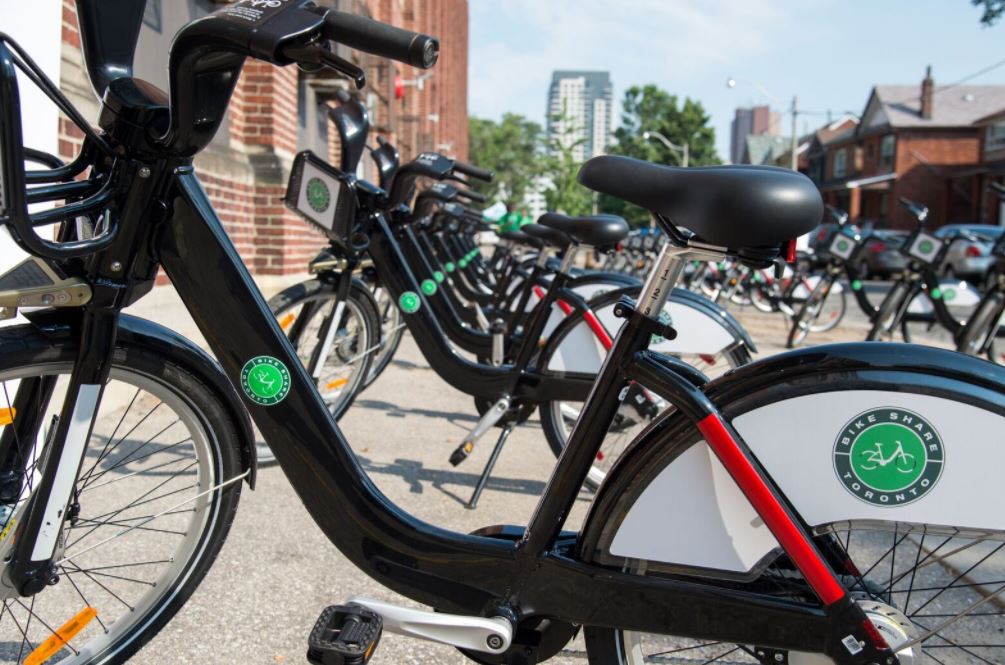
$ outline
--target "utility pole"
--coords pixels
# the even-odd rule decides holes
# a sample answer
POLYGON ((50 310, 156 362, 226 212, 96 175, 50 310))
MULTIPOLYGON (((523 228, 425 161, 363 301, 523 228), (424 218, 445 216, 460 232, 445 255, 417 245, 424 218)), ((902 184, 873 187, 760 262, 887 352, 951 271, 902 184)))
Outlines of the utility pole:
POLYGON ((791 160, 790 165, 792 170, 798 171, 798 165, 797 148, 798 144, 797 125, 797 95, 793 95, 791 111, 791 132, 792 132, 790 149, 791 153, 791 160))

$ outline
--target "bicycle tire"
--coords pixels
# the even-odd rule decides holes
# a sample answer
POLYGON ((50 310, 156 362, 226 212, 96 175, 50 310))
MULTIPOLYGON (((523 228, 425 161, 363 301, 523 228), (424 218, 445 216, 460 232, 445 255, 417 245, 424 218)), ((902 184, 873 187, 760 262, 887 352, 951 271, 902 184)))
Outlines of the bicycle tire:
MULTIPOLYGON (((74 494, 82 505, 77 514, 87 527, 105 514, 92 519, 87 503, 104 507, 106 502, 133 495, 134 487, 164 487, 178 477, 184 481, 189 467, 170 472, 171 462, 150 464, 149 457, 159 452, 180 459, 178 447, 168 452, 162 448, 138 457, 136 446, 143 442, 134 427, 160 427, 149 419, 160 406, 156 405, 109 450, 119 431, 117 425, 91 467, 87 465, 100 443, 104 425, 120 417, 115 410, 111 420, 101 420, 102 409, 121 409, 117 395, 122 384, 137 389, 118 422, 124 422, 142 390, 142 409, 148 406, 147 398, 159 399, 199 432, 198 474, 206 473, 211 487, 241 476, 242 468, 238 429, 224 402, 213 389, 183 367, 148 348, 135 346, 119 340, 111 357, 111 373, 102 398, 85 459, 75 482, 84 486, 74 494), (95 497, 93 490, 116 483, 103 500, 95 497), (154 480, 143 479, 148 472, 154 480)), ((30 613, 45 614, 44 603, 66 606, 66 596, 88 589, 87 605, 101 605, 97 618, 100 624, 90 623, 64 649, 64 663, 124 663, 164 628, 200 584, 220 551, 235 516, 242 482, 232 482, 203 495, 195 494, 192 512, 205 518, 194 533, 187 534, 170 560, 150 561, 142 567, 146 574, 150 564, 163 564, 166 568, 138 601, 119 600, 131 608, 116 620, 113 602, 108 596, 96 598, 85 578, 77 577, 82 562, 104 552, 116 566, 102 566, 105 574, 111 569, 135 571, 135 567, 125 568, 121 557, 132 548, 146 557, 156 558, 148 546, 136 548, 133 534, 168 531, 160 521, 152 528, 143 520, 141 530, 121 529, 131 519, 128 506, 113 512, 104 525, 112 528, 94 537, 107 539, 92 546, 80 538, 71 542, 72 517, 67 520, 63 562, 72 560, 73 568, 62 570, 60 582, 33 597, 30 613), (104 542, 117 542, 116 547, 102 549, 104 542), (90 635, 87 647, 76 641, 90 635)), ((20 325, 0 330, 0 383, 9 403, 8 382, 43 375, 59 377, 72 371, 79 352, 79 340, 70 337, 55 339, 43 335, 32 325, 20 325)), ((157 511, 165 501, 171 506, 180 499, 180 492, 164 490, 156 504, 150 494, 142 500, 144 513, 157 511)), ((168 507, 169 512, 154 514, 152 518, 174 520, 181 511, 168 507)), ((14 600, 0 618, 16 622, 14 600)), ((79 603, 68 611, 48 614, 50 621, 61 614, 68 618, 81 607, 79 603)), ((42 406, 59 408, 62 399, 49 398, 42 406)), ((47 633, 25 639, 37 644, 52 632, 47 633)), ((116 576, 105 575, 104 586, 109 587, 116 576)), ((0 624, 0 638, 7 644, 5 628, 0 624)), ((23 621, 15 630, 28 630, 23 621)), ((24 612, 27 605, 22 603, 18 612, 24 612)), ((38 459, 45 459, 44 448, 38 459)))

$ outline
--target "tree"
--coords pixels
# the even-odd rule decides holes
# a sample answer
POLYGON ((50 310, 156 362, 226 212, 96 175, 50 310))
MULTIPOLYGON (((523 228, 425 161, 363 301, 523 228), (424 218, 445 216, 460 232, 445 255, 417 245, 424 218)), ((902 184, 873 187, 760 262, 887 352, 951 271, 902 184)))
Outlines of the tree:
POLYGON ((495 178, 492 183, 472 182, 475 188, 493 200, 501 200, 518 208, 525 206, 525 196, 535 180, 542 172, 542 165, 539 157, 544 134, 540 125, 518 114, 506 113, 499 122, 473 117, 469 120, 470 161, 477 166, 495 171, 495 178))
POLYGON ((1005 12, 1005 0, 971 0, 971 4, 977 7, 981 7, 983 11, 981 19, 981 23, 987 27, 994 25, 1005 12))
POLYGON ((543 160, 545 176, 550 182, 544 193, 547 209, 574 216, 589 215, 593 210, 593 193, 578 183, 578 173, 582 164, 576 157, 576 149, 586 143, 585 138, 575 139, 580 130, 564 112, 552 117, 552 125, 555 131, 546 143, 547 157, 543 160))
MULTIPOLYGON (((710 118, 700 102, 686 97, 681 105, 677 97, 653 84, 630 87, 625 93, 622 105, 621 125, 614 133, 615 141, 607 153, 633 157, 652 162, 677 166, 681 165, 681 155, 654 138, 644 139, 644 131, 657 132, 676 145, 689 144, 689 166, 715 165, 721 163, 715 149, 715 131, 709 124, 710 118)), ((599 200, 602 211, 624 216, 634 226, 644 226, 649 224, 649 213, 613 197, 602 195, 599 200)))

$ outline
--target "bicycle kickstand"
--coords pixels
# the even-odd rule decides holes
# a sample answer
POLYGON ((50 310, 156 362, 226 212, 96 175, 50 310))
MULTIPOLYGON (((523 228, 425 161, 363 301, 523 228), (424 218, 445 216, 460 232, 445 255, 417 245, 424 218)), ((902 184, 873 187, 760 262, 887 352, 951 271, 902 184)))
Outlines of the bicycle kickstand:
POLYGON ((503 427, 492 452, 479 478, 474 491, 469 501, 464 507, 471 509, 475 509, 480 496, 489 478, 508 437, 514 428, 514 423, 507 423, 503 427))

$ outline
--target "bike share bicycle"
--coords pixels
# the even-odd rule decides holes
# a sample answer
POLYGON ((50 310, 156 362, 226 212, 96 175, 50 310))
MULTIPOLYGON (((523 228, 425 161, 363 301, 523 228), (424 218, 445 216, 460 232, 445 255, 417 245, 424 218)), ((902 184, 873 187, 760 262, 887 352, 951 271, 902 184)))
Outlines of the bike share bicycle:
POLYGON ((900 250, 908 259, 908 265, 893 280, 889 290, 878 307, 866 340, 892 340, 898 329, 905 342, 914 341, 915 333, 930 332, 936 325, 943 326, 955 340, 964 328, 964 320, 950 309, 950 300, 956 307, 971 308, 978 304, 978 298, 967 283, 940 279, 936 272, 943 262, 952 243, 961 240, 975 240, 973 234, 960 232, 944 238, 937 237, 924 230, 929 211, 926 207, 901 197, 898 202, 917 220, 918 226, 904 241, 900 250))
MULTIPOLYGON (((437 41, 306 3, 237 3, 183 28, 172 45, 170 98, 132 78, 129 63, 143 14, 142 2, 100 16, 93 1, 77 1, 81 37, 92 83, 103 93, 102 134, 95 134, 7 36, 0 38, 0 173, 4 193, 3 222, 33 257, 3 278, 5 304, 57 306, 27 314, 31 323, 4 329, 0 376, 9 395, 0 459, 21 488, 6 494, 9 513, 3 541, 4 639, 31 648, 63 630, 67 662, 121 662, 161 628, 197 584, 221 545, 243 481, 253 479, 253 446, 246 413, 250 413, 316 524, 349 561, 383 585, 437 611, 425 612, 365 599, 324 611, 309 640, 310 659, 321 663, 367 662, 384 627, 457 646, 478 663, 532 663, 550 658, 582 629, 591 663, 639 663, 672 650, 666 634, 696 638, 706 663, 732 653, 759 663, 911 664, 934 652, 940 662, 1001 661, 1001 613, 993 610, 1003 587, 980 575, 989 560, 994 571, 1005 532, 1001 483, 987 482, 986 470, 1002 464, 1002 447, 985 434, 1005 425, 1005 370, 971 356, 911 345, 845 344, 792 352, 743 367, 708 384, 691 366, 647 350, 653 334, 672 336, 671 326, 657 318, 686 262, 734 256, 763 268, 819 222, 823 206, 812 182, 792 171, 745 167, 671 168, 618 157, 594 157, 580 171, 581 184, 653 211, 668 239, 637 303, 618 304, 624 321, 530 523, 456 534, 419 521, 388 501, 370 482, 233 247, 192 170, 191 161, 219 127, 241 65, 248 56, 279 64, 323 64, 353 76, 359 72, 322 47, 327 39, 428 68, 436 59, 437 41), (205 454, 194 496, 161 513, 113 527, 85 553, 68 534, 101 507, 79 486, 81 465, 112 387, 107 381, 135 381, 173 404, 205 454), (101 609, 101 626, 80 615, 75 636, 36 616, 100 567, 95 556, 119 568, 127 534, 169 538, 144 528, 163 517, 193 519, 196 527, 163 563, 156 585, 139 587, 131 610, 101 609), (27 71, 86 132, 83 155, 70 166, 24 172, 15 66, 27 71), (673 405, 622 456, 603 483, 579 532, 562 529, 629 382, 638 381, 673 405), (161 265, 220 361, 218 365, 174 333, 118 311, 150 289, 161 265), (861 450, 890 454, 895 440, 919 462, 914 472, 895 476, 862 467, 861 450), (33 227, 73 216, 96 224, 62 224, 57 242, 40 238, 33 227), (62 208, 30 214, 27 202, 70 198, 62 208), (735 645, 708 656, 711 641, 735 645), (956 554, 979 556, 960 569, 956 554)), ((371 246, 381 281, 396 297, 421 287, 396 250, 388 220, 379 212, 331 219, 347 241, 356 227, 379 227, 371 246)), ((377 194, 344 173, 339 201, 365 201, 377 194)))
MULTIPOLYGON (((455 466, 472 454, 476 442, 497 424, 502 429, 466 506, 473 509, 514 426, 526 420, 539 405, 545 438, 556 455, 560 454, 619 323, 614 314, 615 305, 624 295, 636 295, 641 286, 634 280, 610 273, 573 271, 573 261, 584 248, 610 246, 622 239, 628 227, 619 217, 601 216, 575 219, 550 213, 517 232, 503 234, 507 244, 533 248, 534 255, 519 259, 505 247, 495 259, 500 271, 487 282, 480 271, 479 251, 460 229, 480 226, 465 218, 464 209, 454 203, 460 195, 474 196, 441 181, 417 195, 412 211, 408 206, 420 177, 436 181, 458 178, 458 173, 487 179, 489 173, 433 153, 425 153, 405 166, 381 169, 391 190, 379 207, 389 210, 395 245, 420 282, 430 316, 440 327, 427 326, 426 319, 410 316, 408 323, 424 354, 435 371, 451 385, 473 396, 481 418, 449 458, 455 466), (476 355, 477 364, 463 360, 451 347, 476 355), (564 254, 561 264, 548 260, 555 250, 564 254)), ((658 346, 703 368, 738 366, 748 362, 754 345, 739 324, 721 309, 686 292, 676 292, 667 314, 690 323, 683 334, 658 346)), ((295 295, 340 304, 337 284, 348 277, 360 260, 334 236, 320 280, 294 286, 275 297, 273 310, 281 322, 302 303, 295 295)), ((590 475, 589 486, 597 487, 610 465, 639 429, 663 408, 663 402, 651 394, 634 389, 626 393, 625 406, 590 475)), ((343 172, 353 172, 366 134, 365 112, 357 100, 343 99, 340 109, 359 108, 345 115, 361 119, 350 133, 336 122, 342 141, 351 147, 343 153, 343 172)), ((288 201, 295 204, 305 199, 308 183, 330 168, 315 155, 298 156, 288 201)), ((302 358, 309 357, 313 368, 332 355, 323 334, 296 336, 305 317, 300 315, 289 334, 302 358)), ((374 229, 359 232, 353 240, 357 255, 373 243, 374 229)), ((319 226, 319 212, 304 204, 301 211, 307 221, 319 226)), ((384 259, 371 254, 374 271, 384 259)), ((404 296, 416 306, 415 291, 404 296)), ((328 306, 328 312, 338 312, 338 305, 328 306)), ((408 310, 398 296, 399 310, 408 310)))

